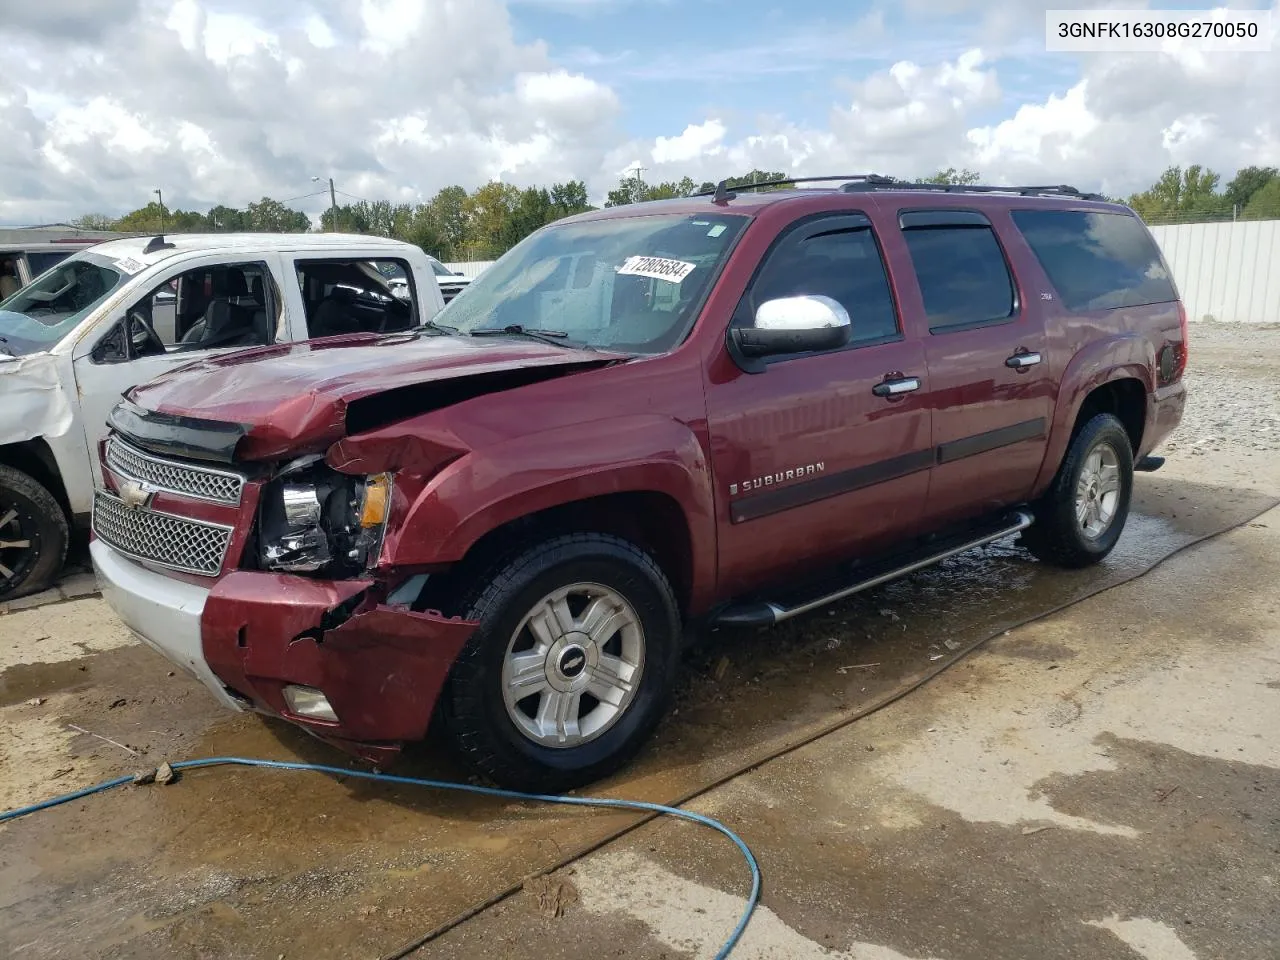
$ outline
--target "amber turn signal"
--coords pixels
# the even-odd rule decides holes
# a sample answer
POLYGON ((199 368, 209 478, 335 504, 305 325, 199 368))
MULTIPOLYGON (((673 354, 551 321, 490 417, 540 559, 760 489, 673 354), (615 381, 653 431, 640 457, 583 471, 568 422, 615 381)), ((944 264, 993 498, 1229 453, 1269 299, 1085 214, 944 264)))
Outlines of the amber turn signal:
POLYGON ((389 510, 391 481, 389 474, 384 473, 370 477, 366 482, 360 520, 361 528, 375 528, 384 524, 389 510))

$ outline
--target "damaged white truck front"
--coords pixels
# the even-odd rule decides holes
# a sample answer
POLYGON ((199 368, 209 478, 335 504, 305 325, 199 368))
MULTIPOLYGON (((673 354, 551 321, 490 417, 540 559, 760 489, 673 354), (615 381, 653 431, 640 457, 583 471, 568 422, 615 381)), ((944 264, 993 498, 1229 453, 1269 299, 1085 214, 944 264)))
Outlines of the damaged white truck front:
POLYGON ((444 305, 429 259, 418 247, 384 238, 329 234, 221 234, 121 239, 93 245, 50 269, 0 303, 0 602, 47 587, 63 568, 73 528, 88 528, 107 414, 127 389, 204 356, 281 342, 342 335, 405 331, 431 319, 444 305))

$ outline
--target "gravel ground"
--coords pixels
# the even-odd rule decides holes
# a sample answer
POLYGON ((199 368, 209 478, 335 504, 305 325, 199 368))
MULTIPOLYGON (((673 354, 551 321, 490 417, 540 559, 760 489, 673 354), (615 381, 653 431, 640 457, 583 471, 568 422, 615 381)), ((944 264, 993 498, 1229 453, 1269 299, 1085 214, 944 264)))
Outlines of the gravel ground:
POLYGON ((1189 393, 1188 406, 1180 427, 1164 446, 1164 451, 1195 455, 1232 450, 1280 451, 1280 325, 1251 325, 1195 323, 1190 325, 1190 358, 1186 379, 1189 393))

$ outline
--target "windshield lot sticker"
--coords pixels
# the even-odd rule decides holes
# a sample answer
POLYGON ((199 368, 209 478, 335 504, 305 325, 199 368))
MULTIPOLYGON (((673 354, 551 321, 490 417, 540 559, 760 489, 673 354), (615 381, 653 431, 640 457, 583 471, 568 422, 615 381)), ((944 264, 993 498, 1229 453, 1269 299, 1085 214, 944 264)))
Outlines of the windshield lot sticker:
POLYGON ((644 256, 634 256, 628 258, 617 271, 619 275, 639 276, 667 281, 676 284, 680 283, 695 269, 696 264, 684 261, 644 256))
POLYGON ((115 263, 116 267, 128 274, 132 275, 144 269, 146 265, 132 258, 127 257, 117 260, 115 263))

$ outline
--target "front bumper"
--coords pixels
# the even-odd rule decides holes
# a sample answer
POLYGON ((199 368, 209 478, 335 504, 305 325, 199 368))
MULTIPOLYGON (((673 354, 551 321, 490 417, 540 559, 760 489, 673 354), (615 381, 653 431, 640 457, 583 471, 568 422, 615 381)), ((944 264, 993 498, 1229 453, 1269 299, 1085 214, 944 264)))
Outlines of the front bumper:
POLYGON ((151 646, 189 670, 229 706, 239 709, 246 705, 287 720, 353 754, 384 763, 396 754, 403 743, 424 738, 452 663, 476 627, 474 623, 378 602, 379 588, 373 580, 325 581, 284 574, 243 571, 228 573, 207 588, 156 573, 122 557, 97 540, 91 549, 109 601, 129 626, 151 646), (291 683, 321 689, 339 719, 334 722, 291 714, 282 691, 291 683))
POLYGON ((98 539, 92 539, 90 546, 91 559, 105 598, 123 622, 138 638, 201 682, 227 707, 238 710, 243 708, 228 692, 206 662, 202 647, 201 620, 209 594, 209 589, 157 573, 125 557, 98 539))

